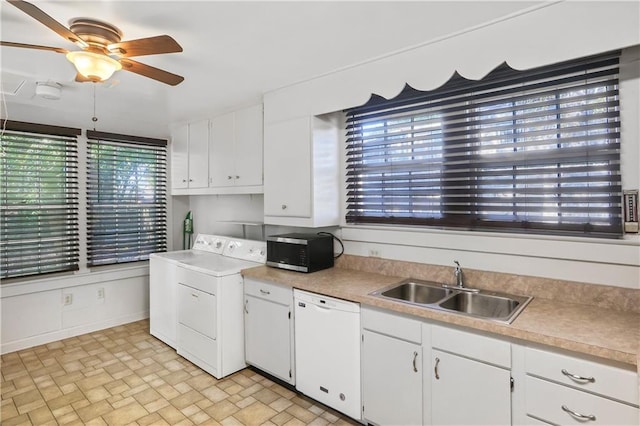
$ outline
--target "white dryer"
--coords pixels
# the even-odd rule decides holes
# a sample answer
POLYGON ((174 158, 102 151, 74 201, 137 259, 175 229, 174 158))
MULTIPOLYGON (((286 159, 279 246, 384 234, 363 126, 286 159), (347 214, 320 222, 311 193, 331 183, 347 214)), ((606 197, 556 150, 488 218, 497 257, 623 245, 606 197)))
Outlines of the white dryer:
POLYGON ((151 334, 177 349, 178 353, 215 377, 220 378, 244 368, 243 288, 240 270, 266 263, 266 242, 199 234, 192 249, 173 252, 152 254, 150 258, 150 312, 151 334))

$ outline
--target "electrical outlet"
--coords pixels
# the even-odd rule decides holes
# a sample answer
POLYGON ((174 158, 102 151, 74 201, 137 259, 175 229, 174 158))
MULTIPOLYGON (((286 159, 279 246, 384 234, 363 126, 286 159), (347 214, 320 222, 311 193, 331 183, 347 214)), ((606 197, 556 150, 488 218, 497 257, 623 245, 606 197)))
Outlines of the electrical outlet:
POLYGON ((66 306, 72 305, 73 301, 73 295, 71 294, 63 294, 63 305, 66 306))
POLYGON ((104 299, 105 297, 105 295, 104 288, 98 288, 97 293, 97 298, 100 299, 104 299))
POLYGON ((381 257, 380 250, 376 249, 369 249, 368 256, 371 257, 381 257))

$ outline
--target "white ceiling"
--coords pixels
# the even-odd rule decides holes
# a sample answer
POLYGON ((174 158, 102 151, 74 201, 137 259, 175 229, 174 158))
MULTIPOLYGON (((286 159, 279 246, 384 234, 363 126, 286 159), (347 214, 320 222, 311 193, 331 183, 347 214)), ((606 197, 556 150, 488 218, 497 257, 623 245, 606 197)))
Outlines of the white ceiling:
MULTIPOLYGON (((16 94, 5 93, 6 110, 2 115, 10 119, 91 128, 94 104, 93 93, 95 88, 97 130, 166 138, 169 124, 207 117, 259 100, 266 92, 442 37, 528 8, 541 2, 511 1, 482 2, 478 1, 371 1, 311 2, 229 1, 48 1, 33 1, 32 3, 66 26, 71 18, 88 17, 110 22, 122 30, 125 40, 168 34, 182 45, 184 52, 135 58, 141 62, 184 76, 185 82, 173 87, 124 71, 118 72, 107 84, 74 83, 75 71, 63 55, 46 51, 1 47, 0 54, 4 92, 11 92, 21 80, 25 82, 16 94), (45 100, 35 96, 36 81, 54 81, 63 85, 61 100, 45 100)), ((3 0, 0 5, 1 40, 76 49, 74 45, 3 0)))

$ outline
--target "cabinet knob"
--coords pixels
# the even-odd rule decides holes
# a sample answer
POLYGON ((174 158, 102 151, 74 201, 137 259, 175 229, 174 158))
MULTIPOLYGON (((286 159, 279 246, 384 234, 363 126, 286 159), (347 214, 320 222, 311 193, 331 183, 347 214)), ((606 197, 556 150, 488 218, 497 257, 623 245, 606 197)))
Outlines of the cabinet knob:
POLYGON ((285 210, 287 207, 288 206, 284 204, 281 206, 282 210, 285 210))
POLYGON ((233 177, 229 175, 228 178, 228 180, 231 180, 233 177))
POLYGON ((189 182, 193 182, 193 179, 189 179, 189 182))
POLYGON ((182 182, 185 183, 186 183, 186 179, 183 179, 182 182))
POLYGON ((239 179, 239 176, 237 175, 236 174, 235 179, 239 179))

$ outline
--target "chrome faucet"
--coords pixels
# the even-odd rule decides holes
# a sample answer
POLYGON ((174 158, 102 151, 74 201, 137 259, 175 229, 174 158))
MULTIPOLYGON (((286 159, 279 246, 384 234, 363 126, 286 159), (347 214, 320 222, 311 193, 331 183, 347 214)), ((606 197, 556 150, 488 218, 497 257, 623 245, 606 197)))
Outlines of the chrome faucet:
POLYGON ((464 288, 463 276, 463 272, 459 262, 457 260, 453 260, 456 265, 456 267, 454 271, 454 275, 456 279, 456 284, 458 288, 464 288))

